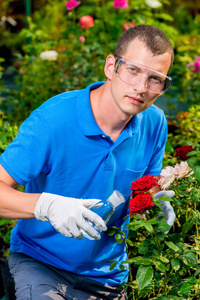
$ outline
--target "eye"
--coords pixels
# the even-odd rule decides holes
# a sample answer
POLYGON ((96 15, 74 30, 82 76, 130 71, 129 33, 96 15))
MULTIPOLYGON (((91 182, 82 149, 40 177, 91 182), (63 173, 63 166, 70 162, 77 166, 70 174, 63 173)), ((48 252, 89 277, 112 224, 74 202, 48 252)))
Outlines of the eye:
POLYGON ((133 66, 127 66, 127 69, 130 74, 134 75, 138 74, 139 71, 137 67, 133 66))
POLYGON ((149 81, 155 84, 164 84, 164 80, 160 77, 152 75, 152 76, 149 77, 149 81))

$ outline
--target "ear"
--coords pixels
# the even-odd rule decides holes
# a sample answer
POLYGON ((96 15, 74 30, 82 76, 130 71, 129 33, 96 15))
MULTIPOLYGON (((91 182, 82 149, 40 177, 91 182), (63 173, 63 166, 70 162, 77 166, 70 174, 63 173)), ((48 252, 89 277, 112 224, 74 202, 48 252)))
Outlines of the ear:
POLYGON ((105 65, 104 70, 105 76, 106 74, 107 79, 111 79, 112 75, 114 71, 115 64, 115 60, 116 60, 114 56, 110 54, 110 55, 107 56, 105 65))

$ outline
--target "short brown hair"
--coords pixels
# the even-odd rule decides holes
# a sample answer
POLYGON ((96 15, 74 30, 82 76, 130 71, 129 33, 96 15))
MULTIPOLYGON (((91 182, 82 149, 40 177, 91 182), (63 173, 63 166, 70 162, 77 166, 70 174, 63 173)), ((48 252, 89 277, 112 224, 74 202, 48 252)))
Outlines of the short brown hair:
POLYGON ((138 39, 146 44, 147 48, 151 50, 151 52, 155 55, 159 55, 168 52, 171 54, 171 61, 170 68, 171 68, 173 63, 174 57, 174 53, 172 45, 169 39, 165 34, 163 31, 158 28, 151 25, 138 25, 131 28, 130 28, 123 33, 119 39, 118 43, 115 50, 115 56, 121 56, 125 53, 130 42, 131 42, 136 39, 138 39))

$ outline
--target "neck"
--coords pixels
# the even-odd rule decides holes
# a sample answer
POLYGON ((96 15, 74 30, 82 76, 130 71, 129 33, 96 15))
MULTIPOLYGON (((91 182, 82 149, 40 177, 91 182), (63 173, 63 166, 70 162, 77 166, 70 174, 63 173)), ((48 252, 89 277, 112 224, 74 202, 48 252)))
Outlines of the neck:
POLYGON ((112 101, 112 97, 110 93, 109 83, 108 81, 103 85, 95 90, 91 91, 90 96, 90 100, 93 113, 95 119, 98 125, 103 131, 105 134, 109 135, 112 140, 115 141, 123 130, 123 129, 127 127, 128 123, 132 117, 132 116, 123 113, 116 104, 112 101))

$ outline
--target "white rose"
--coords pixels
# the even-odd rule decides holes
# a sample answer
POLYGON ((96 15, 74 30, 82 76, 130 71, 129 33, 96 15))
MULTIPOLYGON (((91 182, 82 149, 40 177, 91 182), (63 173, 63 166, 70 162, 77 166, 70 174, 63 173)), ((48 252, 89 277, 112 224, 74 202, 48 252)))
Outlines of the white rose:
POLYGON ((176 164, 174 168, 174 174, 177 179, 190 176, 190 175, 194 173, 193 170, 188 176, 188 173, 191 169, 186 161, 184 162, 183 160, 180 164, 176 164))
POLYGON ((48 51, 41 52, 40 57, 42 60, 55 61, 57 60, 58 54, 55 50, 46 50, 48 51))
POLYGON ((170 187, 170 186, 173 182, 175 180, 174 169, 173 167, 169 166, 165 167, 167 168, 162 169, 161 173, 160 174, 160 178, 158 182, 159 186, 160 184, 161 189, 165 189, 164 190, 170 187))
POLYGON ((156 8, 162 6, 162 2, 161 4, 158 0, 145 0, 146 4, 152 8, 156 8))

